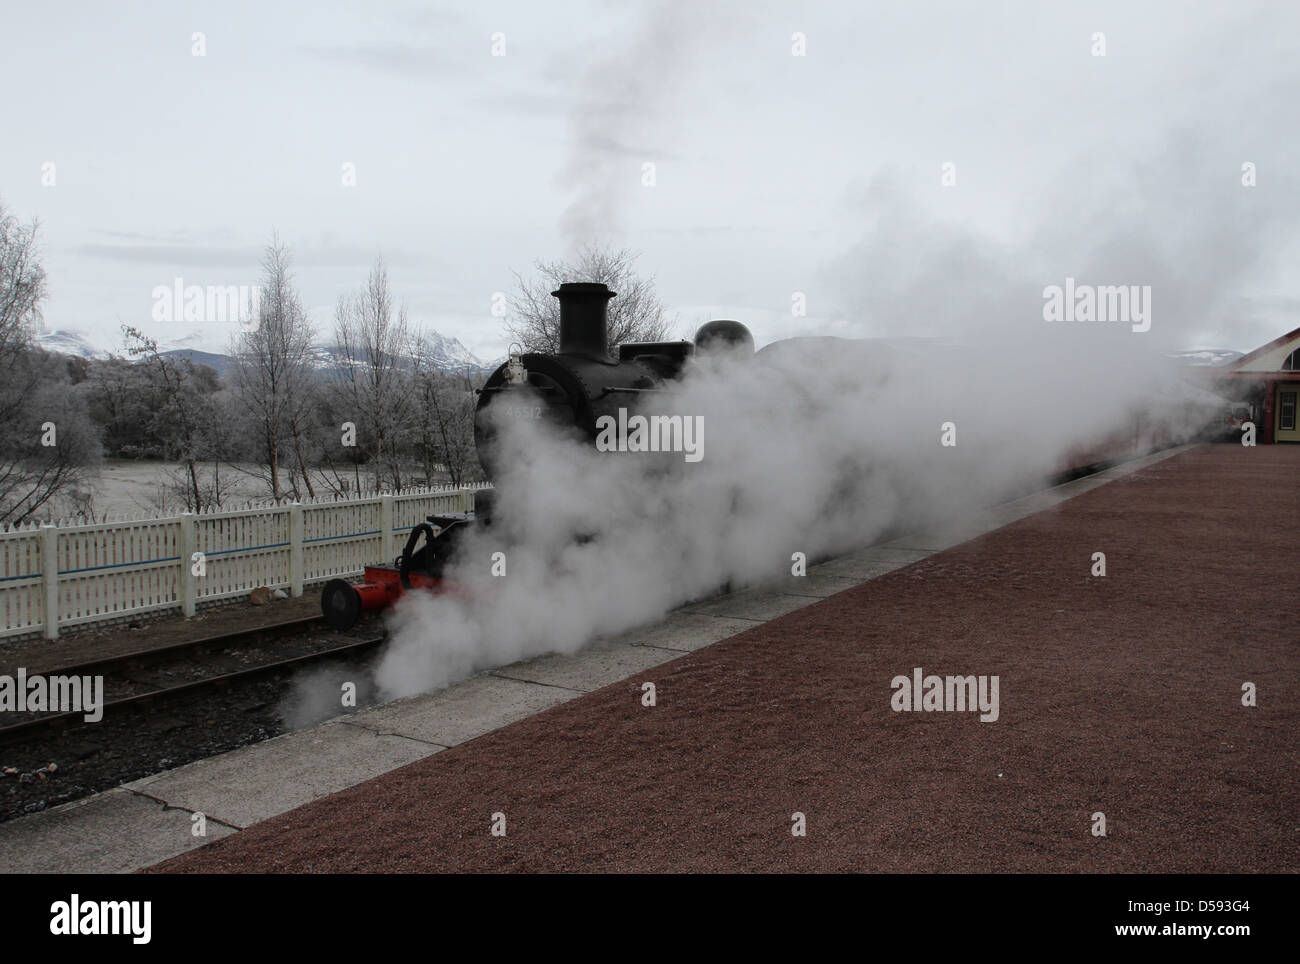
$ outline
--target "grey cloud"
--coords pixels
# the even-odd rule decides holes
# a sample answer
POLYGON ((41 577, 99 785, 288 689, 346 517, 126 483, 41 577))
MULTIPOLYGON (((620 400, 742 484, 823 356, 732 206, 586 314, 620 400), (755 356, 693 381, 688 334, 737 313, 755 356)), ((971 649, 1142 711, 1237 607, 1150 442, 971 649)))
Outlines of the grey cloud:
POLYGON ((492 91, 474 98, 474 103, 483 109, 533 116, 557 117, 565 115, 570 109, 570 97, 560 92, 543 92, 523 90, 506 90, 504 91, 492 91))
POLYGON ((390 41, 386 42, 370 42, 328 46, 304 45, 299 48, 316 59, 393 74, 402 77, 449 77, 459 75, 463 69, 464 54, 446 47, 390 41))
MULTIPOLYGON (((74 249, 78 254, 108 260, 135 263, 214 267, 256 267, 264 253, 260 245, 223 247, 207 245, 151 244, 85 244, 74 249)), ((364 267, 372 264, 380 252, 370 247, 340 244, 296 244, 292 246, 295 267, 301 268, 324 267, 364 267)), ((389 266, 420 266, 429 260, 405 251, 385 248, 382 253, 389 266)))
POLYGON ((256 265, 261 255, 257 247, 229 248, 195 245, 155 244, 91 244, 83 244, 74 249, 77 254, 108 260, 137 263, 213 266, 243 266, 256 265))

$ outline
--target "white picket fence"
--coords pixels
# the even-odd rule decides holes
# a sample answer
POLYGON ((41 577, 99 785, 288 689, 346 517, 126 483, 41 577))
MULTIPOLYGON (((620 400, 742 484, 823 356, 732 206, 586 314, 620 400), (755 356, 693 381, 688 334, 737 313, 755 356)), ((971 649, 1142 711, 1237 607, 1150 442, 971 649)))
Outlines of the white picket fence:
POLYGON ((430 515, 473 510, 475 493, 488 485, 433 489, 341 501, 321 501, 229 512, 187 513, 174 517, 88 525, 50 525, 0 532, 0 638, 41 632, 48 639, 58 638, 60 628, 114 619, 171 608, 193 616, 198 604, 239 596, 261 586, 284 589, 299 597, 306 585, 359 574, 368 563, 391 562, 411 529, 430 515))

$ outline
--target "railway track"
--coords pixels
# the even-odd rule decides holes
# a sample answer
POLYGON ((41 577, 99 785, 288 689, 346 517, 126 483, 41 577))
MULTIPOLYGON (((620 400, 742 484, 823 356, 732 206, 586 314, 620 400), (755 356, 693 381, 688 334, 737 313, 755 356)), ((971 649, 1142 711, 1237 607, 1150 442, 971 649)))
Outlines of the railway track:
MULTIPOLYGON (((128 692, 103 702, 103 717, 136 711, 296 670, 315 663, 361 655, 379 645, 386 637, 380 632, 353 639, 330 630, 319 616, 297 619, 84 662, 30 670, 27 675, 102 676, 115 690, 128 692), (281 658, 263 659, 254 663, 175 682, 166 682, 167 675, 192 676, 208 663, 241 659, 241 651, 257 651, 279 640, 300 635, 318 629, 320 636, 340 641, 281 658)), ((84 710, 40 714, 0 727, 0 746, 32 741, 44 735, 54 739, 69 731, 98 725, 84 721, 84 710)))
MULTIPOLYGON (((103 702, 104 716, 127 710, 139 710, 170 701, 282 673, 329 660, 360 655, 380 644, 386 637, 381 633, 353 640, 329 628, 317 615, 111 656, 76 664, 56 665, 28 671, 28 675, 102 676, 118 690, 126 689, 131 692, 103 702), (180 663, 183 672, 192 673, 220 654, 227 655, 242 648, 252 649, 312 630, 347 641, 278 659, 262 660, 255 664, 164 685, 149 682, 149 671, 180 663)), ((85 722, 83 710, 37 715, 0 727, 0 746, 29 741, 41 735, 57 736, 68 731, 96 725, 85 722)), ((1113 462, 1107 461, 1058 473, 1048 484, 1055 485, 1110 466, 1113 462)))

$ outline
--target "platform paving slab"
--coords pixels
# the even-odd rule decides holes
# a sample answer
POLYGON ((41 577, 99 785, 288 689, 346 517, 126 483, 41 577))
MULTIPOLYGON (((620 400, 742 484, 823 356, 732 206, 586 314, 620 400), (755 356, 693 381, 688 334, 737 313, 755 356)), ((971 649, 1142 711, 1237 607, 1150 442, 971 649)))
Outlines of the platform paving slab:
POLYGON ((240 828, 259 822, 439 751, 440 747, 417 739, 378 733, 337 720, 305 730, 294 732, 126 784, 126 788, 240 828))
MULTIPOLYGON (((1007 516, 1014 514, 1004 508, 1002 520, 993 510, 954 523, 941 525, 919 530, 884 544, 883 548, 899 548, 923 552, 927 555, 938 553, 984 536, 1015 520, 1007 516)), ((1025 515, 1034 514, 1026 511, 1025 515)))
POLYGON ((0 867, 7 873, 123 873, 174 856, 237 831, 208 818, 205 825, 206 836, 194 836, 190 811, 168 807, 164 804, 121 787, 35 814, 0 825, 0 867))
POLYGON ((749 620, 753 623, 766 622, 818 602, 818 598, 805 595, 795 595, 764 589, 748 589, 724 595, 686 607, 687 612, 749 620))
POLYGON ((590 692, 640 673, 680 656, 681 652, 653 647, 622 644, 602 644, 582 651, 572 656, 550 655, 519 663, 493 671, 492 675, 502 678, 543 684, 581 692, 590 692))
POLYGON ((485 674, 469 679, 445 690, 399 700, 349 715, 345 721, 352 726, 383 734, 392 734, 445 747, 455 746, 581 695, 580 690, 485 674))
POLYGON ((768 588, 785 594, 803 596, 820 599, 829 597, 858 585, 863 580, 849 575, 831 573, 814 566, 809 568, 805 576, 787 576, 771 584, 768 588))
POLYGON ((857 583, 878 577, 926 558, 933 553, 921 550, 882 547, 864 550, 824 562, 810 568, 810 574, 850 579, 857 583))
POLYGON ((612 645, 642 646, 679 652, 692 652, 752 628, 754 621, 679 610, 670 614, 662 622, 636 628, 601 641, 612 645))

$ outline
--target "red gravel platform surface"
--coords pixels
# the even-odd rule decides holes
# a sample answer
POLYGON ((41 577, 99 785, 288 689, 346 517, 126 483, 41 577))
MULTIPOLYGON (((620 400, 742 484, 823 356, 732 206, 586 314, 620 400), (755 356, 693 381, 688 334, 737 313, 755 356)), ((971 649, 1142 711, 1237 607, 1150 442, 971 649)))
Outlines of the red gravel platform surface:
POLYGON ((253 827, 154 868, 169 872, 518 871, 984 871, 1276 872, 1300 870, 1297 737, 1300 723, 1300 446, 1196 448, 978 539, 615 685, 253 827), (890 681, 920 666, 926 674, 999 675, 1000 717, 986 724, 971 712, 893 712, 890 681), (1106 578, 1090 575, 1092 553, 1106 553, 1106 578), (657 706, 641 705, 643 681, 657 684, 657 706), (506 836, 490 835, 493 813, 506 814, 506 836), (1245 682, 1256 684, 1258 706, 1241 705, 1245 682), (791 833, 795 811, 806 815, 806 837, 791 833), (1095 812, 1105 813, 1106 836, 1092 835, 1095 812))

